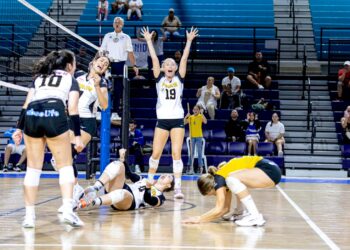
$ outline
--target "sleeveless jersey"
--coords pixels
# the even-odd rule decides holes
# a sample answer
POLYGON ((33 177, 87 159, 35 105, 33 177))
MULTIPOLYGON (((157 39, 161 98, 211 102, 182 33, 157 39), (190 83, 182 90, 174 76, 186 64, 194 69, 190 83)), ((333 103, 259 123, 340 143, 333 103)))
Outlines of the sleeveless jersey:
POLYGON ((184 119, 184 111, 182 106, 183 80, 178 73, 173 77, 171 81, 168 81, 163 73, 161 73, 157 80, 156 86, 158 98, 156 107, 157 119, 184 119))
POLYGON ((51 75, 45 76, 38 76, 29 87, 35 89, 33 97, 31 102, 40 100, 51 99, 60 99, 65 106, 70 91, 79 91, 79 87, 77 82, 68 72, 61 70, 55 70, 51 75))
MULTIPOLYGON (((87 79, 88 75, 87 73, 80 71, 75 74, 75 77, 79 85, 80 91, 80 96, 78 105, 79 115, 82 118, 95 118, 96 116, 95 112, 93 112, 94 102, 98 99, 96 91, 94 86, 94 82, 93 79, 87 79)), ((100 87, 107 87, 106 79, 102 78, 101 77, 100 87)))

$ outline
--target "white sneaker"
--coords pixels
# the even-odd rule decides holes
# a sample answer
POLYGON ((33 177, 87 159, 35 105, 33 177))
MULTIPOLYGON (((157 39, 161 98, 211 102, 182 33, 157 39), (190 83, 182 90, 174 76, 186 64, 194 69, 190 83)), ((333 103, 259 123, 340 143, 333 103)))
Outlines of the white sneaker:
POLYGON ((141 171, 139 165, 135 165, 135 173, 137 174, 141 174, 141 171))
POLYGON ((263 86, 259 84, 258 87, 258 89, 264 89, 264 87, 263 86))
POLYGON ((184 195, 181 191, 181 189, 175 189, 174 194, 174 198, 177 199, 184 199, 184 195))
POLYGON ((283 151, 279 151, 278 154, 279 157, 282 157, 283 155, 283 151))
POLYGON ((226 214, 222 216, 222 219, 228 221, 233 221, 240 220, 249 215, 251 214, 246 210, 241 211, 237 211, 236 208, 233 212, 229 213, 226 214))
POLYGON ((83 187, 82 187, 77 183, 78 184, 74 185, 73 194, 73 199, 77 202, 82 198, 84 194, 84 190, 83 187))
POLYGON ((50 162, 52 166, 55 171, 59 171, 58 170, 56 167, 56 163, 54 158, 52 155, 52 159, 51 157, 50 162))
POLYGON ((29 216, 25 216, 24 221, 22 223, 22 227, 25 228, 35 228, 35 217, 29 216))
POLYGON ((245 217, 240 220, 236 220, 235 223, 240 226, 263 226, 265 223, 266 222, 263 217, 262 214, 260 214, 257 216, 249 215, 245 217))
POLYGON ((64 212, 64 206, 62 205, 58 208, 57 212, 61 214, 64 212))
POLYGON ((121 120, 121 117, 117 114, 119 113, 112 113, 111 117, 111 121, 116 120, 121 120))
POLYGON ((62 222, 69 225, 73 227, 80 227, 84 226, 84 225, 83 221, 81 221, 77 214, 72 211, 64 211, 62 215, 62 222))

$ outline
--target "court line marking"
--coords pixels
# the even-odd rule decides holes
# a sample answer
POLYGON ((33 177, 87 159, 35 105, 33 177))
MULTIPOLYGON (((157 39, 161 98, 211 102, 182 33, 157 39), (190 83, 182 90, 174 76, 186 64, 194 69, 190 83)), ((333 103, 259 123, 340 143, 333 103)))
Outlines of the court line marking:
POLYGON ((311 219, 286 193, 282 190, 282 188, 277 185, 276 187, 284 197, 290 204, 299 214, 307 223, 319 236, 332 250, 340 250, 340 248, 323 232, 311 219))
MULTIPOLYGON (((93 247, 104 248, 129 248, 148 249, 152 248, 153 249, 219 249, 242 250, 251 250, 251 248, 228 247, 205 246, 185 246, 173 245, 169 246, 159 245, 150 245, 146 246, 138 245, 114 245, 110 244, 106 245, 102 244, 71 244, 70 247, 79 248, 84 248, 88 247, 95 248, 93 247)), ((35 247, 62 247, 62 245, 60 244, 1 244, 0 242, 0 246, 13 247, 26 247, 30 246, 35 247)), ((253 249, 262 250, 294 250, 296 249, 288 248, 255 248, 253 249)), ((303 249, 298 249, 301 250, 303 249)))

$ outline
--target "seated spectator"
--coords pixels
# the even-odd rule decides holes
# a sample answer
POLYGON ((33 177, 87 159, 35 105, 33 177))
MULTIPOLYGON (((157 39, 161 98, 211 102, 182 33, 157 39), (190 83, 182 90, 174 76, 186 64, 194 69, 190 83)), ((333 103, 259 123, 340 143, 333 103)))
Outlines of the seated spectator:
POLYGON ((342 131, 343 144, 350 144, 350 106, 348 106, 346 110, 344 112, 344 117, 342 117, 340 123, 341 121, 342 131))
POLYGON ((235 110, 232 110, 230 119, 227 121, 225 125, 226 141, 231 142, 242 142, 245 140, 245 136, 243 132, 242 125, 243 125, 241 120, 239 119, 239 115, 237 110, 233 109, 235 110))
POLYGON ((206 85, 198 89, 196 96, 199 98, 197 104, 201 109, 207 111, 211 120, 214 120, 215 116, 215 110, 217 107, 217 100, 220 99, 220 92, 218 87, 214 85, 215 80, 214 77, 208 77, 206 85))
MULTIPOLYGON (((162 37, 161 35, 159 38, 158 31, 154 29, 150 31, 152 34, 152 43, 159 61, 160 62, 162 62, 164 58, 163 46, 163 42, 167 39, 163 29, 160 29, 162 33, 162 37)), ((148 48, 147 47, 147 52, 148 58, 147 56, 148 70, 148 77, 149 79, 153 79, 153 72, 152 67, 153 69, 152 59, 149 52, 148 48)), ((139 31, 138 34, 138 40, 142 41, 146 41, 145 39, 141 37, 139 31)))
POLYGON ((338 99, 341 100, 350 100, 350 83, 349 85, 350 79, 350 61, 345 61, 344 63, 344 67, 338 71, 338 85, 337 83, 338 99))
POLYGON ((132 15, 135 14, 137 15, 138 20, 142 20, 142 14, 141 9, 142 11, 143 4, 142 0, 130 0, 128 4, 127 19, 128 20, 130 20, 132 15))
POLYGON ((188 164, 190 167, 188 173, 189 174, 194 174, 193 161, 194 163, 194 155, 195 149, 197 149, 198 157, 198 169, 197 173, 202 174, 203 170, 202 148, 202 137, 203 139, 202 124, 206 124, 207 120, 200 109, 200 106, 196 105, 193 108, 193 116, 189 113, 185 116, 184 120, 184 124, 189 124, 190 129, 189 127, 191 141, 190 158, 188 164))
POLYGON ((102 21, 102 20, 106 21, 108 16, 108 10, 109 4, 107 0, 99 0, 98 4, 98 8, 96 20, 98 21, 102 21))
POLYGON ((138 173, 144 172, 144 168, 143 153, 142 148, 144 145, 144 138, 142 133, 141 130, 137 129, 136 130, 137 126, 136 121, 132 120, 130 120, 129 125, 129 152, 135 156, 134 167, 135 165, 135 172, 138 173))
POLYGON ((182 55, 181 51, 177 50, 179 51, 176 51, 174 55, 174 59, 178 66, 180 63, 180 62, 182 55))
POLYGON ((249 64, 248 68, 247 83, 247 88, 253 88, 260 89, 269 88, 271 84, 272 79, 269 75, 270 69, 269 63, 263 57, 262 52, 259 51, 255 53, 255 57, 253 61, 249 64))
POLYGON ((22 138, 15 140, 12 138, 12 134, 16 131, 16 127, 8 130, 4 132, 4 137, 10 138, 9 143, 6 147, 5 150, 4 161, 3 172, 6 172, 10 170, 9 165, 10 156, 13 154, 17 154, 21 155, 21 156, 17 164, 12 169, 17 172, 20 172, 25 169, 22 165, 26 159, 26 152, 24 143, 23 132, 22 134, 22 138))
POLYGON ((126 14, 128 5, 127 4, 127 0, 114 0, 116 1, 111 4, 111 14, 126 14))
POLYGON ((258 120, 257 115, 253 112, 248 112, 247 114, 247 118, 243 123, 243 129, 245 132, 245 137, 246 141, 248 144, 248 155, 256 155, 256 150, 260 137, 259 132, 261 129, 260 121, 258 120))
POLYGON ((235 76, 234 77, 235 70, 232 66, 227 69, 228 76, 224 77, 222 81, 223 92, 222 92, 220 108, 223 109, 233 109, 235 108, 242 109, 241 100, 242 93, 241 88, 241 82, 239 78, 235 76))
POLYGON ((162 22, 162 26, 164 27, 165 33, 168 39, 169 38, 178 37, 180 36, 180 32, 179 34, 178 30, 181 25, 181 22, 179 18, 176 16, 173 8, 170 8, 169 11, 169 15, 164 18, 162 22))
POLYGON ((255 104, 253 104, 252 103, 251 108, 254 112, 258 112, 266 110, 273 110, 274 108, 274 106, 270 103, 264 100, 266 99, 262 98, 255 104))
POLYGON ((265 136, 266 142, 271 142, 275 144, 277 148, 278 154, 278 156, 283 156, 283 146, 285 143, 284 137, 285 129, 284 125, 279 121, 279 117, 277 113, 273 113, 272 118, 272 120, 268 122, 265 128, 265 136))

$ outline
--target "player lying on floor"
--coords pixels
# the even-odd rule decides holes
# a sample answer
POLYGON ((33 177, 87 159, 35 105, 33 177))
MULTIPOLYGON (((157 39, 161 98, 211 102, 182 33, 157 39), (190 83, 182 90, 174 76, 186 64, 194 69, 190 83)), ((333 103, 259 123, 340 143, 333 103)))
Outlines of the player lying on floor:
POLYGON ((163 192, 167 192, 173 190, 174 186, 174 177, 169 174, 162 174, 154 184, 149 183, 146 179, 142 179, 142 177, 134 174, 133 178, 129 178, 137 182, 130 184, 125 183, 126 179, 125 174, 125 167, 124 162, 126 149, 119 149, 120 160, 112 162, 106 167, 100 178, 96 181, 94 185, 87 187, 84 191, 84 197, 79 201, 78 208, 93 207, 98 207, 104 205, 109 205, 116 210, 134 210, 143 207, 147 204, 155 207, 160 206, 164 203, 165 199, 163 192), (103 188, 105 195, 97 196, 97 193, 103 188), (137 181, 137 176, 140 178, 137 181))

